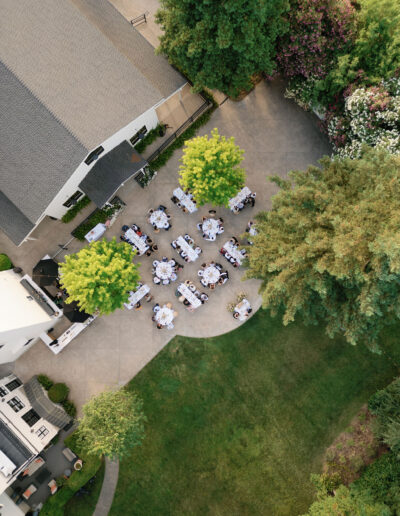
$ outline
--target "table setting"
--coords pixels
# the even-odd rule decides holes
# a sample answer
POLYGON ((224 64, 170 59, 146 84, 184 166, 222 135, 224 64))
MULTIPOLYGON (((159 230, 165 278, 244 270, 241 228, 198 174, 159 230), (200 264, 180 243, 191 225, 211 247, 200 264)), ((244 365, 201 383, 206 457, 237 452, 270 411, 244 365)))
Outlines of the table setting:
POLYGON ((149 247, 146 242, 146 240, 143 236, 139 236, 133 229, 129 228, 125 233, 125 238, 131 242, 134 247, 138 250, 139 255, 143 255, 149 248, 149 247))
POLYGON ((179 201, 181 205, 187 209, 189 213, 193 213, 197 211, 196 203, 194 202, 191 194, 185 194, 183 190, 182 189, 178 187, 173 192, 174 197, 176 197, 179 201))
POLYGON ((203 271, 203 275, 202 277, 204 281, 208 284, 216 284, 218 281, 220 277, 220 272, 217 267, 214 266, 216 265, 208 265, 203 271))
POLYGON ((125 307, 130 310, 134 308, 134 307, 146 294, 150 292, 150 287, 146 284, 139 286, 139 288, 135 291, 130 291, 128 301, 128 303, 124 303, 125 307))
POLYGON ((169 225, 169 221, 167 215, 164 211, 160 210, 156 210, 152 212, 149 218, 149 222, 153 225, 157 227, 159 229, 164 229, 168 227, 169 225))
POLYGON ((155 317, 155 321, 163 326, 167 326, 171 324, 174 318, 174 311, 166 305, 164 305, 156 312, 155 317))

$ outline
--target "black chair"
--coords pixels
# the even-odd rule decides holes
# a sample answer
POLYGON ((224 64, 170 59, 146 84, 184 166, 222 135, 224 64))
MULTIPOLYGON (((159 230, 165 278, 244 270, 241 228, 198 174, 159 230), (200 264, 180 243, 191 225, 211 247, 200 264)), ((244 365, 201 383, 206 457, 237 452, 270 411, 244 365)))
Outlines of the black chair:
POLYGON ((122 226, 122 231, 124 231, 124 232, 128 230, 129 228, 129 226, 125 225, 122 226))
POLYGON ((166 211, 166 207, 162 205, 159 205, 158 210, 162 211, 166 211))

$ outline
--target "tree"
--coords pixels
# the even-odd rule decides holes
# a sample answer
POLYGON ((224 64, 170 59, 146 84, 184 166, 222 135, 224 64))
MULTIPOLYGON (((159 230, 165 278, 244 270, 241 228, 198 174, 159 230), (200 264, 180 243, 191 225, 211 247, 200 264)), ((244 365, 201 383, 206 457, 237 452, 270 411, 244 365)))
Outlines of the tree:
POLYGON ((245 184, 245 171, 239 165, 243 159, 243 150, 236 146, 233 137, 228 139, 219 135, 218 130, 214 128, 211 139, 207 135, 186 141, 181 160, 183 164, 180 168, 180 183, 185 189, 189 189, 198 203, 202 205, 209 203, 216 205, 227 205, 230 198, 234 197, 245 184))
POLYGON ((340 486, 335 493, 335 496, 324 496, 312 504, 306 516, 381 516, 389 516, 393 513, 384 503, 376 503, 367 496, 362 493, 351 492, 346 486, 340 486))
POLYGON ((112 241, 103 240, 92 243, 77 253, 66 256, 65 263, 60 264, 61 278, 61 284, 66 289, 69 296, 66 302, 70 303, 76 301, 81 309, 91 315, 97 310, 102 314, 108 314, 121 307, 128 300, 129 291, 135 289, 140 278, 136 265, 131 262, 134 254, 131 246, 125 243, 117 243, 113 237, 112 241))
POLYGON ((231 95, 236 95, 241 89, 249 86, 249 78, 258 71, 270 73, 274 70, 275 44, 277 37, 285 31, 286 24, 282 15, 288 8, 288 0, 229 0, 219 1, 207 0, 203 1, 183 0, 161 0, 161 7, 156 16, 156 20, 161 26, 163 33, 158 51, 163 53, 191 79, 197 90, 206 87, 219 90, 231 95))
POLYGON ((82 407, 83 413, 77 432, 79 442, 88 454, 100 456, 104 455, 112 459, 116 458, 121 459, 127 455, 133 447, 140 445, 144 436, 144 425, 146 418, 142 410, 142 401, 133 393, 124 388, 116 391, 106 391, 93 398, 82 407))
POLYGON ((326 323, 327 333, 331 336, 341 332, 352 345, 362 340, 377 352, 376 338, 383 325, 392 323, 400 317, 400 184, 400 157, 388 154, 378 149, 364 148, 361 158, 356 160, 323 158, 320 162, 323 170, 312 165, 304 172, 296 171, 289 173, 293 183, 274 177, 273 181, 282 189, 273 199, 271 211, 259 214, 257 220, 258 235, 253 238, 254 245, 249 248, 249 263, 248 278, 259 278, 264 281, 261 289, 264 307, 276 314, 283 307, 283 321, 285 325, 294 320, 297 313, 307 323, 326 323))

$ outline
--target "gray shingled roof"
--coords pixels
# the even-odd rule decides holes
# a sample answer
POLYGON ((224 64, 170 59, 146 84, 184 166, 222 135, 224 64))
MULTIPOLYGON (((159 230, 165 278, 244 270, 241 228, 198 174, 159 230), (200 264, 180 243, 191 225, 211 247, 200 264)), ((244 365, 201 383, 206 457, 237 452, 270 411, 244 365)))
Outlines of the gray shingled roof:
POLYGON ((147 163, 132 147, 126 140, 102 157, 98 159, 96 163, 80 184, 79 187, 100 209, 113 196, 118 188, 126 181, 136 174, 139 170, 143 168, 147 163))
POLYGON ((23 386, 26 395, 33 408, 41 417, 59 428, 64 428, 72 419, 63 409, 52 402, 47 396, 43 388, 39 383, 36 376, 34 376, 26 383, 23 386))
POLYGON ((185 84, 186 80, 171 67, 163 57, 155 55, 153 47, 131 26, 107 0, 1 0, 0 7, 0 153, 1 157, 0 196, 0 228, 18 245, 28 233, 85 156, 110 136, 185 84))

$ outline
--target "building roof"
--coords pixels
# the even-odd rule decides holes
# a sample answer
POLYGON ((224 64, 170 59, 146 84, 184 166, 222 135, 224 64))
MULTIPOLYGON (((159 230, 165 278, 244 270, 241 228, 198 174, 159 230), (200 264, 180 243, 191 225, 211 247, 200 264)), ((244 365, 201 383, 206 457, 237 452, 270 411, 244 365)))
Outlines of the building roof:
POLYGON ((0 451, 4 453, 15 465, 17 468, 24 464, 33 454, 29 451, 12 431, 5 424, 1 418, 0 421, 0 451))
POLYGON ((63 428, 71 421, 71 417, 60 407, 53 403, 47 396, 43 388, 39 383, 36 376, 34 376, 27 382, 23 386, 26 395, 34 410, 45 420, 59 428, 63 428))
MULTIPOLYGON (((185 79, 169 65, 165 58, 155 55, 153 48, 107 0, 2 0, 0 8, 0 97, 0 153, 2 161, 2 173, 0 177, 0 189, 19 211, 18 223, 0 218, 0 226, 15 243, 21 243, 21 233, 26 233, 30 223, 35 224, 46 208, 80 163, 89 152, 140 115, 169 96, 186 83, 185 79)), ((6 204, 0 197, 0 213, 6 204)))
POLYGON ((136 174, 139 170, 143 168, 147 163, 132 147, 126 140, 99 159, 79 185, 79 188, 100 208, 113 196, 120 185, 136 174))

